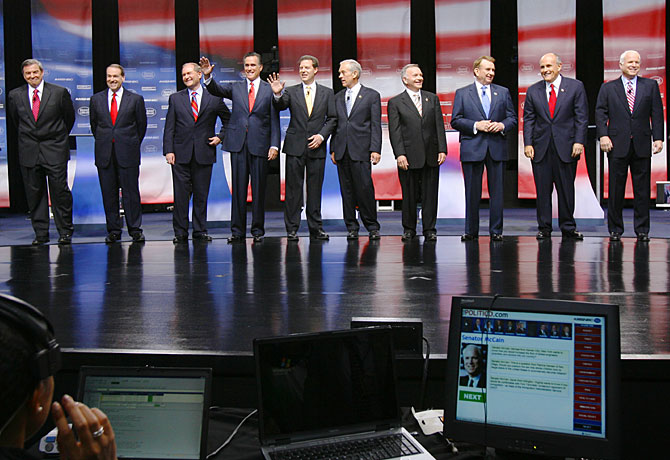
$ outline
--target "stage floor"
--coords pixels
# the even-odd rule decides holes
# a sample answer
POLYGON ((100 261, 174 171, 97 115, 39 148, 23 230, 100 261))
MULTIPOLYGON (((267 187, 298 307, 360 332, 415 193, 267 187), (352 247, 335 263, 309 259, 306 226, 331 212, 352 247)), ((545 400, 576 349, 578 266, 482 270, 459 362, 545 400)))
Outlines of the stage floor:
POLYGON ((633 238, 627 238, 612 244, 600 229, 589 234, 585 225, 579 227, 588 234, 583 242, 562 241, 559 231, 551 240, 537 241, 534 236, 534 210, 507 211, 504 242, 492 242, 484 235, 474 242, 462 243, 458 237, 462 224, 437 225, 440 236, 436 243, 424 243, 422 236, 406 244, 400 240, 399 212, 383 213, 381 241, 370 242, 364 232, 358 242, 345 240, 343 229, 331 230, 330 242, 311 241, 303 234, 298 243, 287 242, 279 212, 269 216, 268 235, 262 243, 226 244, 227 229, 216 228, 211 232, 220 238, 208 243, 171 244, 170 214, 145 218, 146 243, 103 244, 104 231, 77 230, 72 246, 29 246, 33 231, 23 217, 3 217, 0 241, 10 245, 0 247, 0 291, 20 297, 40 307, 53 321, 61 347, 80 349, 116 349, 250 353, 254 337, 347 328, 352 316, 420 317, 433 354, 446 354, 451 297, 460 294, 569 299, 620 304, 622 353, 628 355, 670 355, 670 214, 654 210, 651 243, 639 243, 633 238))

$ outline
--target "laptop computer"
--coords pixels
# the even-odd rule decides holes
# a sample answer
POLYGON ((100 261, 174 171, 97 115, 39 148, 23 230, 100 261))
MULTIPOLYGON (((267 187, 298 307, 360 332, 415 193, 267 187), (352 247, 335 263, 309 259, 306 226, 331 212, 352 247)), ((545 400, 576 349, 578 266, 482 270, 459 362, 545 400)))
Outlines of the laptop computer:
POLYGON ((108 417, 115 433, 118 458, 135 459, 154 459, 158 460, 177 459, 206 460, 207 438, 212 376, 211 369, 136 367, 85 367, 80 368, 78 399, 89 406, 101 409, 108 417))
MULTIPOLYGON (((259 435, 263 457, 274 460, 314 449, 335 449, 341 443, 353 444, 351 454, 358 454, 368 451, 369 445, 387 443, 382 449, 388 455, 369 458, 434 459, 401 425, 401 415, 397 398, 392 331, 390 326, 349 330, 302 334, 254 340, 257 386, 259 393, 259 435)), ((322 458, 331 458, 340 454, 322 454, 322 458)))

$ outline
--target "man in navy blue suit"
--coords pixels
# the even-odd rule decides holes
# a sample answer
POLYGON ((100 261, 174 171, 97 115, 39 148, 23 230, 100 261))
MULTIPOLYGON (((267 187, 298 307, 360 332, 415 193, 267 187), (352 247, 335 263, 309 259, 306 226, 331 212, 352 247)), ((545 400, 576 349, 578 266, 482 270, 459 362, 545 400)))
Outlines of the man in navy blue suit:
POLYGON ((575 197, 574 183, 579 159, 584 150, 588 124, 588 104, 583 82, 560 75, 562 64, 559 56, 554 53, 547 53, 540 60, 540 72, 543 79, 528 88, 524 105, 523 123, 524 143, 524 155, 531 160, 536 189, 536 203, 538 228, 537 239, 551 238, 552 226, 552 190, 555 184, 558 200, 559 227, 564 238, 583 240, 583 235, 577 231, 574 217, 575 197))
POLYGON ((274 160, 277 156, 280 143, 280 126, 278 112, 273 103, 273 92, 269 84, 259 78, 262 68, 261 57, 258 53, 250 52, 243 57, 246 80, 219 85, 211 76, 213 66, 205 56, 200 61, 203 71, 207 88, 211 94, 232 100, 232 113, 222 148, 231 153, 232 187, 231 236, 227 243, 239 243, 244 241, 246 230, 246 211, 247 191, 250 178, 252 191, 252 214, 251 233, 255 242, 262 242, 265 233, 264 224, 264 203, 269 160, 274 160))
POLYGON ((608 153, 609 169, 608 226, 611 241, 619 241, 624 230, 622 213, 628 169, 630 168, 634 193, 634 228, 638 241, 647 242, 650 224, 649 214, 651 155, 659 153, 663 148, 664 125, 663 106, 658 85, 655 80, 639 77, 640 57, 638 51, 630 50, 621 54, 619 64, 622 73, 621 77, 603 84, 599 92, 596 107, 597 135, 600 141, 600 149, 608 153))
POLYGON ((216 147, 224 137, 225 127, 230 116, 227 106, 221 99, 213 96, 201 86, 202 71, 197 63, 187 63, 182 66, 182 77, 186 88, 170 96, 164 131, 163 149, 166 160, 172 167, 174 198, 173 224, 175 236, 173 240, 175 244, 188 242, 188 215, 190 198, 193 197, 193 240, 212 241, 207 232, 207 203, 211 180, 212 168, 216 160, 216 147), (219 134, 215 133, 216 117, 219 117, 223 124, 219 134))
POLYGON ((145 240, 141 227, 142 215, 139 187, 140 147, 147 128, 147 116, 143 97, 123 88, 125 73, 123 67, 118 64, 111 64, 106 71, 107 90, 98 92, 91 97, 89 107, 91 131, 95 138, 95 162, 98 173, 106 219, 107 232, 106 243, 113 243, 120 240, 122 226, 119 211, 119 202, 118 189, 122 189, 123 206, 128 232, 136 243, 145 240))
POLYGON ((352 240, 358 239, 360 227, 356 215, 356 206, 363 224, 368 231, 370 240, 380 240, 380 225, 377 219, 375 193, 371 173, 371 166, 378 163, 381 158, 381 100, 379 92, 358 83, 363 69, 357 61, 350 59, 340 62, 339 77, 344 89, 335 95, 335 104, 338 118, 336 130, 331 141, 331 159, 337 166, 342 198, 344 222, 348 231, 347 239, 352 240))
POLYGON ((483 56, 474 61, 473 67, 475 83, 456 90, 453 108, 451 126, 460 132, 460 158, 464 175, 466 202, 465 231, 460 241, 470 241, 478 238, 479 228, 479 207, 481 198, 483 169, 486 165, 488 186, 490 198, 490 214, 489 231, 492 241, 502 241, 503 221, 503 183, 504 165, 508 158, 506 134, 514 130, 518 121, 508 89, 492 83, 495 73, 495 59, 489 56, 483 56))

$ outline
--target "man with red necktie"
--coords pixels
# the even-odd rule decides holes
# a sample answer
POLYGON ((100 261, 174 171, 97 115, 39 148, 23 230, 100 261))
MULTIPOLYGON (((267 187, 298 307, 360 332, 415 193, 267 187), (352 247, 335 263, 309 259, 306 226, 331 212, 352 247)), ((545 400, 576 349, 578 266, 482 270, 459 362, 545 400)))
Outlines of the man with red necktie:
POLYGON ((564 239, 583 240, 583 235, 577 231, 574 217, 575 197, 574 185, 578 161, 584 150, 588 125, 588 105, 585 89, 581 81, 565 77, 560 74, 562 63, 560 57, 553 52, 543 55, 540 61, 540 73, 543 79, 528 88, 523 112, 524 153, 527 158, 531 159, 536 189, 536 199, 538 230, 537 239, 542 240, 551 237, 552 227, 552 190, 555 185, 558 198, 558 206, 559 226, 564 239))
POLYGON ((147 117, 143 96, 124 90, 125 70, 118 64, 112 64, 106 68, 106 82, 109 89, 96 93, 91 97, 89 107, 91 130, 95 138, 95 163, 97 168, 105 212, 107 231, 106 243, 114 243, 121 239, 122 224, 119 211, 119 187, 122 191, 123 207, 128 231, 134 242, 145 241, 141 227, 142 215, 139 187, 140 147, 147 129, 147 117))
POLYGON ((263 67, 260 54, 250 51, 243 57, 245 80, 237 82, 220 84, 212 78, 213 64, 204 56, 200 61, 207 89, 212 95, 232 100, 232 113, 222 148, 231 153, 232 185, 231 234, 227 242, 231 244, 244 242, 246 233, 246 206, 248 185, 251 180, 252 198, 252 214, 251 233, 256 244, 262 242, 265 234, 264 221, 264 203, 268 169, 268 162, 277 158, 280 141, 280 126, 278 112, 273 102, 273 92, 269 83, 261 80, 260 74, 263 67))
POLYGON ((70 156, 69 133, 74 124, 75 116, 73 104, 68 89, 43 81, 44 69, 39 60, 27 59, 22 64, 22 74, 28 85, 13 89, 8 95, 8 113, 10 124, 18 130, 19 161, 21 168, 32 225, 35 233, 34 245, 46 244, 49 240, 49 197, 59 237, 58 244, 70 244, 74 229, 72 221, 72 195, 68 185, 67 174, 67 167, 70 156))

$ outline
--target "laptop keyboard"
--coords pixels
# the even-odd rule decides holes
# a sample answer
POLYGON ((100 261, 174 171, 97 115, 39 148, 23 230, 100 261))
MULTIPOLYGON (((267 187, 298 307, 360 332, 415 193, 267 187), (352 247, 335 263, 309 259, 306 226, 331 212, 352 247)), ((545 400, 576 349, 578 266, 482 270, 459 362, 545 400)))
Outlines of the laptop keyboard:
POLYGON ((385 436, 320 444, 316 446, 303 447, 294 449, 288 449, 269 453, 273 460, 325 460, 329 459, 348 460, 360 459, 371 460, 382 460, 421 453, 406 436, 399 434, 394 434, 385 436))

